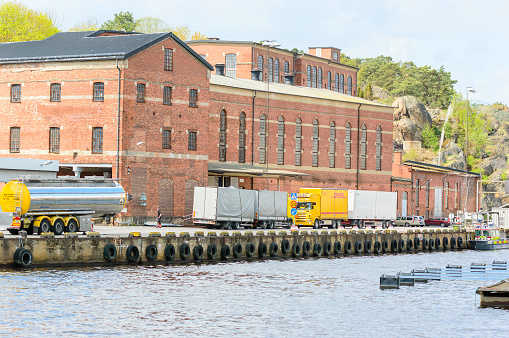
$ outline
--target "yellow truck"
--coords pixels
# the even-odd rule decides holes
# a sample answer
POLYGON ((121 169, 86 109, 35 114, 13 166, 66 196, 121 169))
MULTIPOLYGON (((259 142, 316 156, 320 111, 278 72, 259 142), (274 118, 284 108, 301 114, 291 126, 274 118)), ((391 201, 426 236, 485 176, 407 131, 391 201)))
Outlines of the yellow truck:
POLYGON ((297 196, 296 211, 294 217, 296 226, 311 226, 316 229, 325 226, 336 230, 339 226, 350 227, 357 226, 360 230, 366 226, 375 227, 379 225, 383 228, 388 228, 396 217, 397 192, 388 192, 372 191, 317 188, 301 188, 297 196))

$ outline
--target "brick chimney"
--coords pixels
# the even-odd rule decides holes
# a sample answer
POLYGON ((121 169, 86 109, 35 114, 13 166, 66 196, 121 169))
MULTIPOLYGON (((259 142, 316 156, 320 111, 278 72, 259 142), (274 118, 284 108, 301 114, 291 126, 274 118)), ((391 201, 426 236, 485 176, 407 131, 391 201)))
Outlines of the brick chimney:
POLYGON ((399 151, 395 151, 397 152, 393 152, 393 163, 396 164, 401 164, 402 162, 402 160, 403 152, 399 151))

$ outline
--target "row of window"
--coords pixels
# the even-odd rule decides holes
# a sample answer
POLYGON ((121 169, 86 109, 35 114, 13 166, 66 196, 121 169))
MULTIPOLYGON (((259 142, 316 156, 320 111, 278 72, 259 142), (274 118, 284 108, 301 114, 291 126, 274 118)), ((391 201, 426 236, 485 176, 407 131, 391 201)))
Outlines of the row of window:
POLYGON ((347 77, 346 90, 345 89, 345 85, 344 74, 335 73, 334 86, 332 86, 332 75, 331 71, 328 71, 327 78, 325 86, 323 84, 323 72, 322 68, 317 68, 316 66, 312 66, 308 65, 307 68, 307 80, 306 78, 307 87, 318 88, 324 88, 329 90, 333 90, 337 92, 345 93, 352 96, 353 92, 352 77, 350 76, 347 77))
MULTIPOLYGON (((104 82, 94 82, 93 85, 93 101, 98 102, 104 102, 104 82)), ((50 86, 50 102, 61 102, 61 94, 62 92, 60 83, 52 83, 50 86)), ((10 88, 11 89, 10 96, 10 101, 13 103, 21 103, 21 84, 12 84, 10 88)))
MULTIPOLYGON (((103 127, 92 127, 92 154, 99 154, 103 153, 103 127)), ((60 151, 60 127, 49 127, 49 152, 58 154, 60 151)), ((20 153, 21 137, 21 127, 10 127, 10 153, 20 153)), ((165 129, 162 133, 162 149, 171 149, 171 130, 165 129)), ((197 150, 197 131, 188 131, 188 150, 197 150)))
MULTIPOLYGON (((268 120, 266 115, 262 114, 260 118, 259 145, 259 164, 265 164, 267 160, 268 120)), ((227 115, 225 109, 220 112, 219 131, 219 161, 226 161, 227 137, 227 115)), ((277 164, 284 165, 285 139, 285 121, 283 116, 279 116, 278 120, 277 145, 277 164)), ((239 163, 245 163, 246 141, 246 114, 242 112, 239 118, 239 155, 238 159, 239 163)), ((295 166, 301 166, 302 152, 302 121, 298 117, 295 124, 295 166)), ((334 121, 331 121, 329 135, 329 168, 336 168, 336 125, 334 121)), ((312 143, 312 167, 318 167, 319 151, 319 124, 317 119, 313 120, 312 143)), ((366 170, 367 150, 367 129, 366 125, 362 125, 361 131, 360 148, 360 170, 366 170)), ((351 146, 352 142, 351 135, 351 124, 347 123, 345 127, 345 163, 344 165, 346 169, 351 169, 351 146)), ((377 171, 381 171, 382 145, 382 130, 379 125, 376 130, 375 155, 375 166, 377 171)))
MULTIPOLYGON (((93 85, 93 102, 104 102, 104 82, 95 82, 93 85)), ((52 83, 50 86, 50 102, 61 102, 61 83, 52 83)), ((21 84, 11 84, 11 102, 16 103, 21 102, 21 84)), ((146 91, 146 85, 142 83, 137 83, 137 90, 136 99, 138 103, 145 103, 146 91)), ((166 85, 163 89, 163 105, 172 105, 172 87, 166 85)), ((189 94, 189 107, 198 108, 198 91, 195 89, 190 89, 189 94)))

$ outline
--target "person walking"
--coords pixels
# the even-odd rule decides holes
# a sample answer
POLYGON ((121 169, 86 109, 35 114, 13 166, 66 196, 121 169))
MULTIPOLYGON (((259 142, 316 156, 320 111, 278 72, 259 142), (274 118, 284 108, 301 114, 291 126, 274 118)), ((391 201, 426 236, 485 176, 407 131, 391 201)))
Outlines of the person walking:
POLYGON ((161 228, 162 227, 161 222, 161 218, 162 216, 159 208, 157 208, 157 219, 156 217, 157 224, 157 228, 161 228))

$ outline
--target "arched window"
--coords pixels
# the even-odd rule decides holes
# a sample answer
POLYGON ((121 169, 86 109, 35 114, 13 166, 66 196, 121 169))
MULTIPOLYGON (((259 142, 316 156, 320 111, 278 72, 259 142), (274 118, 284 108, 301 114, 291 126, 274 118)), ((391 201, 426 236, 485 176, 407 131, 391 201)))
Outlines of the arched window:
POLYGON ((283 166, 284 162, 284 138, 285 128, 284 121, 285 123, 283 116, 279 116, 278 121, 278 164, 283 166))
POLYGON ((344 76, 342 73, 340 76, 340 92, 343 93, 344 93, 344 76))
POLYGON ((348 76, 348 95, 352 95, 352 77, 350 76, 348 76))
POLYGON ((345 129, 345 169, 351 169, 351 124, 347 122, 345 129))
POLYGON ((295 165, 300 167, 301 163, 301 159, 302 139, 302 122, 300 118, 297 118, 296 122, 295 139, 295 165))
POLYGON ((361 150, 360 159, 361 163, 360 164, 360 168, 361 170, 365 170, 366 168, 366 161, 367 153, 366 155, 367 141, 367 130, 366 125, 363 125, 361 129, 361 150))
POLYGON ((226 151, 227 129, 227 124, 226 111, 222 110, 220 114, 220 120, 219 141, 219 161, 226 161, 226 151))
POLYGON ((312 166, 314 167, 318 167, 319 144, 319 125, 318 120, 315 119, 313 122, 312 151, 312 166))
POLYGON ((380 126, 377 127, 376 142, 376 169, 377 171, 381 171, 381 159, 382 153, 381 155, 382 147, 382 131, 380 126))
POLYGON ((331 120, 330 125, 329 148, 329 166, 330 168, 334 168, 335 166, 336 136, 335 122, 331 120))
POLYGON ((239 120, 239 163, 245 163, 246 142, 246 116, 244 112, 241 112, 239 120))
POLYGON ((259 139, 260 137, 259 146, 259 163, 261 164, 265 164, 266 162, 266 152, 267 130, 267 119, 266 115, 262 114, 260 118, 260 128, 259 139))

